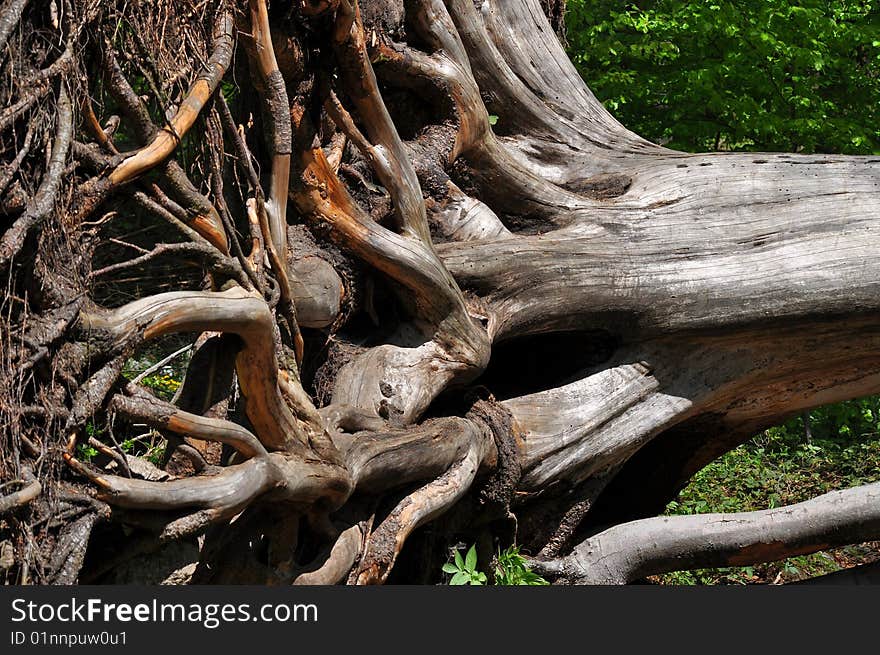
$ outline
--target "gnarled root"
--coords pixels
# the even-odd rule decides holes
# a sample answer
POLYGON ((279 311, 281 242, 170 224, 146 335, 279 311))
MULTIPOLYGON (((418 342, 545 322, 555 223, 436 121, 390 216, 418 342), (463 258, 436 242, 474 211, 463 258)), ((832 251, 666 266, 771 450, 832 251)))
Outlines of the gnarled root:
POLYGON ((38 498, 42 491, 42 485, 33 475, 30 469, 24 468, 22 472, 21 488, 14 492, 0 496, 0 516, 26 506, 38 498))
POLYGON ((480 440, 475 440, 463 458, 455 464, 443 475, 404 498, 371 534, 364 557, 359 566, 357 584, 378 584, 386 580, 408 536, 418 527, 442 514, 463 497, 473 483, 486 452, 485 444, 480 440))
POLYGON ((334 585, 345 579, 361 551, 364 534, 359 525, 354 525, 342 532, 336 540, 322 564, 317 569, 299 574, 293 581, 293 585, 334 585))

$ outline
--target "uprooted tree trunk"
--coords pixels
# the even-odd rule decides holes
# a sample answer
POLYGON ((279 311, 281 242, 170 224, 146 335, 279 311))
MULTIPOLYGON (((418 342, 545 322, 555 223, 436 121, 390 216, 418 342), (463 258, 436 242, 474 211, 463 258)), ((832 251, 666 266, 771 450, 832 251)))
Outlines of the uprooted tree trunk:
POLYGON ((767 561, 839 544, 880 538, 875 486, 830 494, 796 506, 746 514, 655 518, 695 472, 760 429, 816 406, 880 391, 880 269, 873 258, 880 217, 880 160, 859 157, 680 153, 654 145, 627 131, 606 112, 572 68, 546 15, 559 27, 563 3, 534 0, 312 0, 301 3, 211 0, 199 3, 5 0, 0 11, 2 166, 0 170, 3 436, 0 535, 15 547, 5 575, 18 583, 97 581, 127 560, 178 540, 199 542, 200 560, 192 580, 205 583, 374 583, 436 580, 450 544, 519 542, 542 572, 561 581, 621 583, 675 568, 767 561), (133 357, 185 352, 192 344, 185 380, 173 398, 156 395, 128 371, 133 357), (145 438, 167 444, 159 467, 139 456, 145 438))

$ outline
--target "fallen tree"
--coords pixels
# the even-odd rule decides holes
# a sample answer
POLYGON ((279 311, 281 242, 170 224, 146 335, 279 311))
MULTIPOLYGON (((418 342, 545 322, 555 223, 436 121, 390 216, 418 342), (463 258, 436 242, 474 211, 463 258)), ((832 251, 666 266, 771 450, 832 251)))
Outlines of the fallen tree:
POLYGON ((273 584, 435 582, 452 544, 475 540, 488 557, 498 544, 520 543, 538 570, 560 582, 623 583, 676 568, 764 561, 880 537, 874 486, 839 492, 787 508, 736 515, 655 518, 695 472, 757 431, 809 408, 880 391, 880 272, 871 263, 880 207, 880 159, 823 155, 690 154, 664 149, 626 130, 598 102, 571 66, 544 11, 558 28, 561 3, 532 0, 316 0, 300 3, 112 3, 60 0, 47 5, 7 0, 0 11, 3 80, 0 267, 4 279, 1 530, 16 546, 9 574, 17 583, 99 581, 127 560, 180 540, 199 544, 194 582, 273 584), (149 347, 169 350, 192 343, 186 379, 172 399, 156 396, 127 373, 126 363, 149 347), (145 429, 165 439, 164 457, 157 467, 120 446, 145 429))

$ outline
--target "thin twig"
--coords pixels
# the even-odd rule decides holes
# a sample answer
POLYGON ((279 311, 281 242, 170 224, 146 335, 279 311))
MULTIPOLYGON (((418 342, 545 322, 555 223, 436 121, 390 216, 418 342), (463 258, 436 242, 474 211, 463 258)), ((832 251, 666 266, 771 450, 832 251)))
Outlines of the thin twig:
POLYGON ((11 180, 19 169, 22 162, 29 152, 32 141, 34 128, 33 124, 29 124, 22 147, 12 162, 5 166, 0 174, 0 196, 2 196, 11 180))
POLYGON ((161 360, 141 373, 132 380, 132 384, 138 384, 146 377, 154 373, 180 355, 192 349, 194 344, 189 344, 171 354, 161 360))

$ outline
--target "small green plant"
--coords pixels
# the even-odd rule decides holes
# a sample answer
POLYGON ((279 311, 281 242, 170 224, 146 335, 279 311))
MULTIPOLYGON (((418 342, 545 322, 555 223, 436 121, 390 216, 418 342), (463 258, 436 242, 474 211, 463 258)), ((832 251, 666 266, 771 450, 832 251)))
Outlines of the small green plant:
POLYGON ((80 461, 91 462, 94 457, 98 454, 97 450, 91 446, 83 444, 79 444, 76 449, 77 457, 80 461))
POLYGON ((524 585, 535 586, 547 585, 550 583, 528 568, 525 558, 520 554, 518 546, 512 545, 503 551, 499 551, 494 576, 494 585, 520 586, 524 585))
POLYGON ((171 400, 182 383, 171 375, 166 373, 162 373, 145 377, 141 380, 141 384, 153 390, 161 398, 167 400, 171 400))
POLYGON ((165 449, 164 445, 162 446, 158 446, 150 447, 145 456, 147 460, 156 466, 161 466, 165 453, 165 449))
MULTIPOLYGON (((514 545, 498 552, 493 578, 493 584, 501 586, 516 586, 525 585, 532 586, 549 585, 547 581, 529 569, 525 559, 521 554, 518 546, 514 545)), ((450 585, 484 585, 488 582, 486 574, 477 570, 477 556, 474 544, 472 545, 463 559, 458 549, 454 551, 454 561, 443 565, 442 570, 453 576, 449 582, 450 585)))
POLYGON ((444 564, 442 570, 446 573, 454 575, 449 582, 450 585, 483 585, 487 582, 487 578, 486 574, 476 569, 477 563, 477 558, 475 545, 472 545, 463 559, 458 549, 454 551, 454 562, 444 564))

